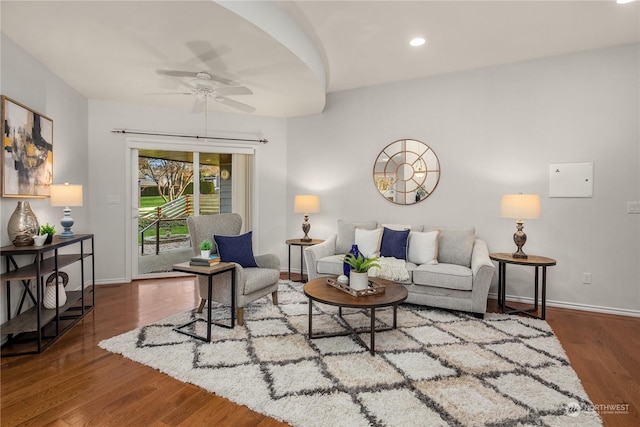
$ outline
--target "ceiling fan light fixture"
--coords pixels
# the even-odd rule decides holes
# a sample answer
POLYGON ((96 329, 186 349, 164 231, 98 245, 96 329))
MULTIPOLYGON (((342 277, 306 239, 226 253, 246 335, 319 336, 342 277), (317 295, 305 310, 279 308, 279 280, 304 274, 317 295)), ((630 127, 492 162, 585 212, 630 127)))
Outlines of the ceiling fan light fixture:
POLYGON ((210 74, 205 72, 197 72, 196 74, 196 78, 200 80, 212 80, 210 74))

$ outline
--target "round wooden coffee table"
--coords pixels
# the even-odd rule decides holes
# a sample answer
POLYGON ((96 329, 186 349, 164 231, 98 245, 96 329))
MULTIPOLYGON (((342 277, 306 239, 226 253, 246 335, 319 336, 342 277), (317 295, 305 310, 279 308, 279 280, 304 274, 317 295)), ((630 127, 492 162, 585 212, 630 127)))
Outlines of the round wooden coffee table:
POLYGON ((309 339, 350 335, 357 339, 364 347, 369 349, 371 355, 375 355, 375 333, 397 328, 397 306, 407 299, 408 294, 407 290, 403 285, 387 280, 376 278, 369 278, 373 282, 385 285, 385 293, 357 297, 335 287, 327 284, 328 277, 322 277, 310 281, 303 286, 304 293, 309 299, 309 339), (337 306, 339 316, 349 331, 344 333, 312 334, 312 301, 337 306), (365 309, 369 309, 371 321, 370 328, 370 345, 368 346, 342 316, 342 307, 365 309), (375 329, 375 308, 393 306, 393 324, 392 328, 375 329))

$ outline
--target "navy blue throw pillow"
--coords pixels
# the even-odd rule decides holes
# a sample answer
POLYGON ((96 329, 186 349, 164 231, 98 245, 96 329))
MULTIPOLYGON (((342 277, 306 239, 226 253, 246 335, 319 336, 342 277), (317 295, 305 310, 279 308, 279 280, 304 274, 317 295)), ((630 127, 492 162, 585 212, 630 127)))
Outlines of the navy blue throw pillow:
POLYGON ((410 230, 397 231, 384 227, 380 250, 381 257, 393 257, 397 259, 402 259, 406 260, 408 236, 409 236, 410 230))
POLYGON ((255 260, 252 248, 252 232, 251 232, 236 236, 230 236, 214 235, 213 237, 216 243, 220 257, 222 262, 234 262, 239 264, 243 267, 258 267, 255 260))

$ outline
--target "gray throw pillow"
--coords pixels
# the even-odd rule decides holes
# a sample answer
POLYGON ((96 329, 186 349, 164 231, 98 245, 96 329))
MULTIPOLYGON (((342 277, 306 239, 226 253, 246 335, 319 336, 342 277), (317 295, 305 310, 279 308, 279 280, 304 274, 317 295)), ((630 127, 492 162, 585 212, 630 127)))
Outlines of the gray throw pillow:
POLYGON ((462 228, 440 227, 425 225, 422 231, 426 232, 440 230, 438 242, 438 262, 443 263, 454 264, 471 267, 471 257, 473 248, 475 241, 475 227, 462 228))
POLYGON ((342 220, 338 220, 338 225, 336 241, 336 254, 344 254, 350 251, 352 246, 355 242, 355 231, 356 227, 361 229, 372 230, 377 228, 377 221, 362 222, 358 222, 342 220))

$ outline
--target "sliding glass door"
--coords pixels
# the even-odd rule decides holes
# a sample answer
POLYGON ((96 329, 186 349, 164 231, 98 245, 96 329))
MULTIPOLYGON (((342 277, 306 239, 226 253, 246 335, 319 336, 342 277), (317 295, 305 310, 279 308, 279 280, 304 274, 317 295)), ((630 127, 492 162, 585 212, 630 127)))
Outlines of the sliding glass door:
POLYGON ((249 221, 251 185, 250 173, 252 155, 214 152, 162 150, 158 149, 141 148, 132 151, 132 163, 137 165, 137 193, 132 201, 135 214, 132 223, 132 237, 135 242, 136 254, 132 264, 133 278, 160 277, 171 273, 173 264, 186 261, 193 255, 185 219, 194 215, 213 215, 221 213, 236 212, 242 214, 244 225, 249 221))

